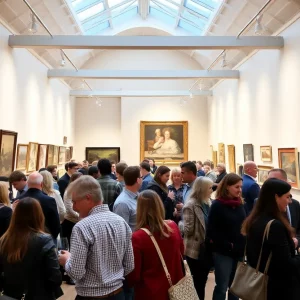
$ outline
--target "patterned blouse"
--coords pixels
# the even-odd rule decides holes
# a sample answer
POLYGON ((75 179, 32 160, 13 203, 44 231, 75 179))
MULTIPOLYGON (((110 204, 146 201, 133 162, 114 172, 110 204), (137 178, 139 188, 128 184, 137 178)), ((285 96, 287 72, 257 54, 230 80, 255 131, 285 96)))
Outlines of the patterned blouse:
POLYGON ((181 203, 183 203, 183 196, 184 184, 182 184, 176 191, 176 188, 172 184, 168 186, 168 190, 174 192, 176 204, 181 203))

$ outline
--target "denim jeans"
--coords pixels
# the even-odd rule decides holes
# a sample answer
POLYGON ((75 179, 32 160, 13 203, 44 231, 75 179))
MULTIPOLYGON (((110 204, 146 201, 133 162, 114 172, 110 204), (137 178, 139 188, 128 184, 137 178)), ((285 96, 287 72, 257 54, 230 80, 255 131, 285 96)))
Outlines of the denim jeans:
MULTIPOLYGON (((215 283, 216 283, 213 294, 213 300, 225 300, 226 298, 226 293, 228 289, 231 285, 234 278, 235 272, 237 267, 238 259, 235 259, 218 253, 214 253, 215 279, 215 283)), ((238 300, 239 298, 233 295, 228 291, 228 300, 238 300)))
MULTIPOLYGON (((100 298, 103 300, 125 300, 124 292, 122 290, 121 292, 115 295, 110 296, 105 298, 100 298)), ((84 297, 77 295, 75 299, 76 300, 99 300, 99 297, 98 299, 93 297, 84 297)))

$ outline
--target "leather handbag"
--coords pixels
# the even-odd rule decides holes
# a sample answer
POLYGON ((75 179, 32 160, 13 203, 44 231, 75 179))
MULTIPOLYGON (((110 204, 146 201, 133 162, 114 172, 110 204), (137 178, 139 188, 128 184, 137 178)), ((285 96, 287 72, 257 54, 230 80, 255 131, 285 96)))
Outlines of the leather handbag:
POLYGON ((246 252, 247 242, 244 253, 243 262, 239 262, 237 268, 233 282, 229 291, 236 296, 244 300, 267 300, 267 292, 268 276, 267 274, 272 256, 271 252, 269 256, 265 268, 264 273, 259 272, 262 254, 263 246, 266 237, 268 239, 270 227, 274 220, 270 220, 266 225, 263 237, 259 258, 257 263, 256 270, 247 264, 246 252))
POLYGON ((173 285, 172 282, 171 277, 169 273, 162 254, 160 248, 151 232, 148 229, 144 228, 140 228, 143 230, 148 234, 152 241, 156 249, 160 259, 163 267, 170 286, 168 290, 168 292, 170 300, 199 300, 197 293, 195 289, 192 276, 186 260, 183 260, 183 262, 185 270, 185 275, 177 284, 173 285))

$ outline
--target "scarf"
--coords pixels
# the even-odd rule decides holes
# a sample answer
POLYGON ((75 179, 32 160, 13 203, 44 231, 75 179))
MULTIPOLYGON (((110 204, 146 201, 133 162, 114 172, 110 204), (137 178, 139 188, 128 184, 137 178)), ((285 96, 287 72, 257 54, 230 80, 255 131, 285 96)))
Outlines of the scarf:
POLYGON ((242 202, 240 198, 231 198, 233 199, 225 198, 218 198, 220 199, 215 199, 225 205, 233 208, 238 206, 242 205, 242 202))

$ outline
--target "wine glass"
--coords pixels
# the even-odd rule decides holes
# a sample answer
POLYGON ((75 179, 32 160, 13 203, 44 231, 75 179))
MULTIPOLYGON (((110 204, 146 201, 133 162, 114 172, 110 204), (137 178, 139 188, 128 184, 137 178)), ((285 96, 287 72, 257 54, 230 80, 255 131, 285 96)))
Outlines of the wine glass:
POLYGON ((64 250, 69 251, 69 246, 68 239, 65 237, 63 237, 57 240, 57 248, 59 255, 61 251, 64 250))

